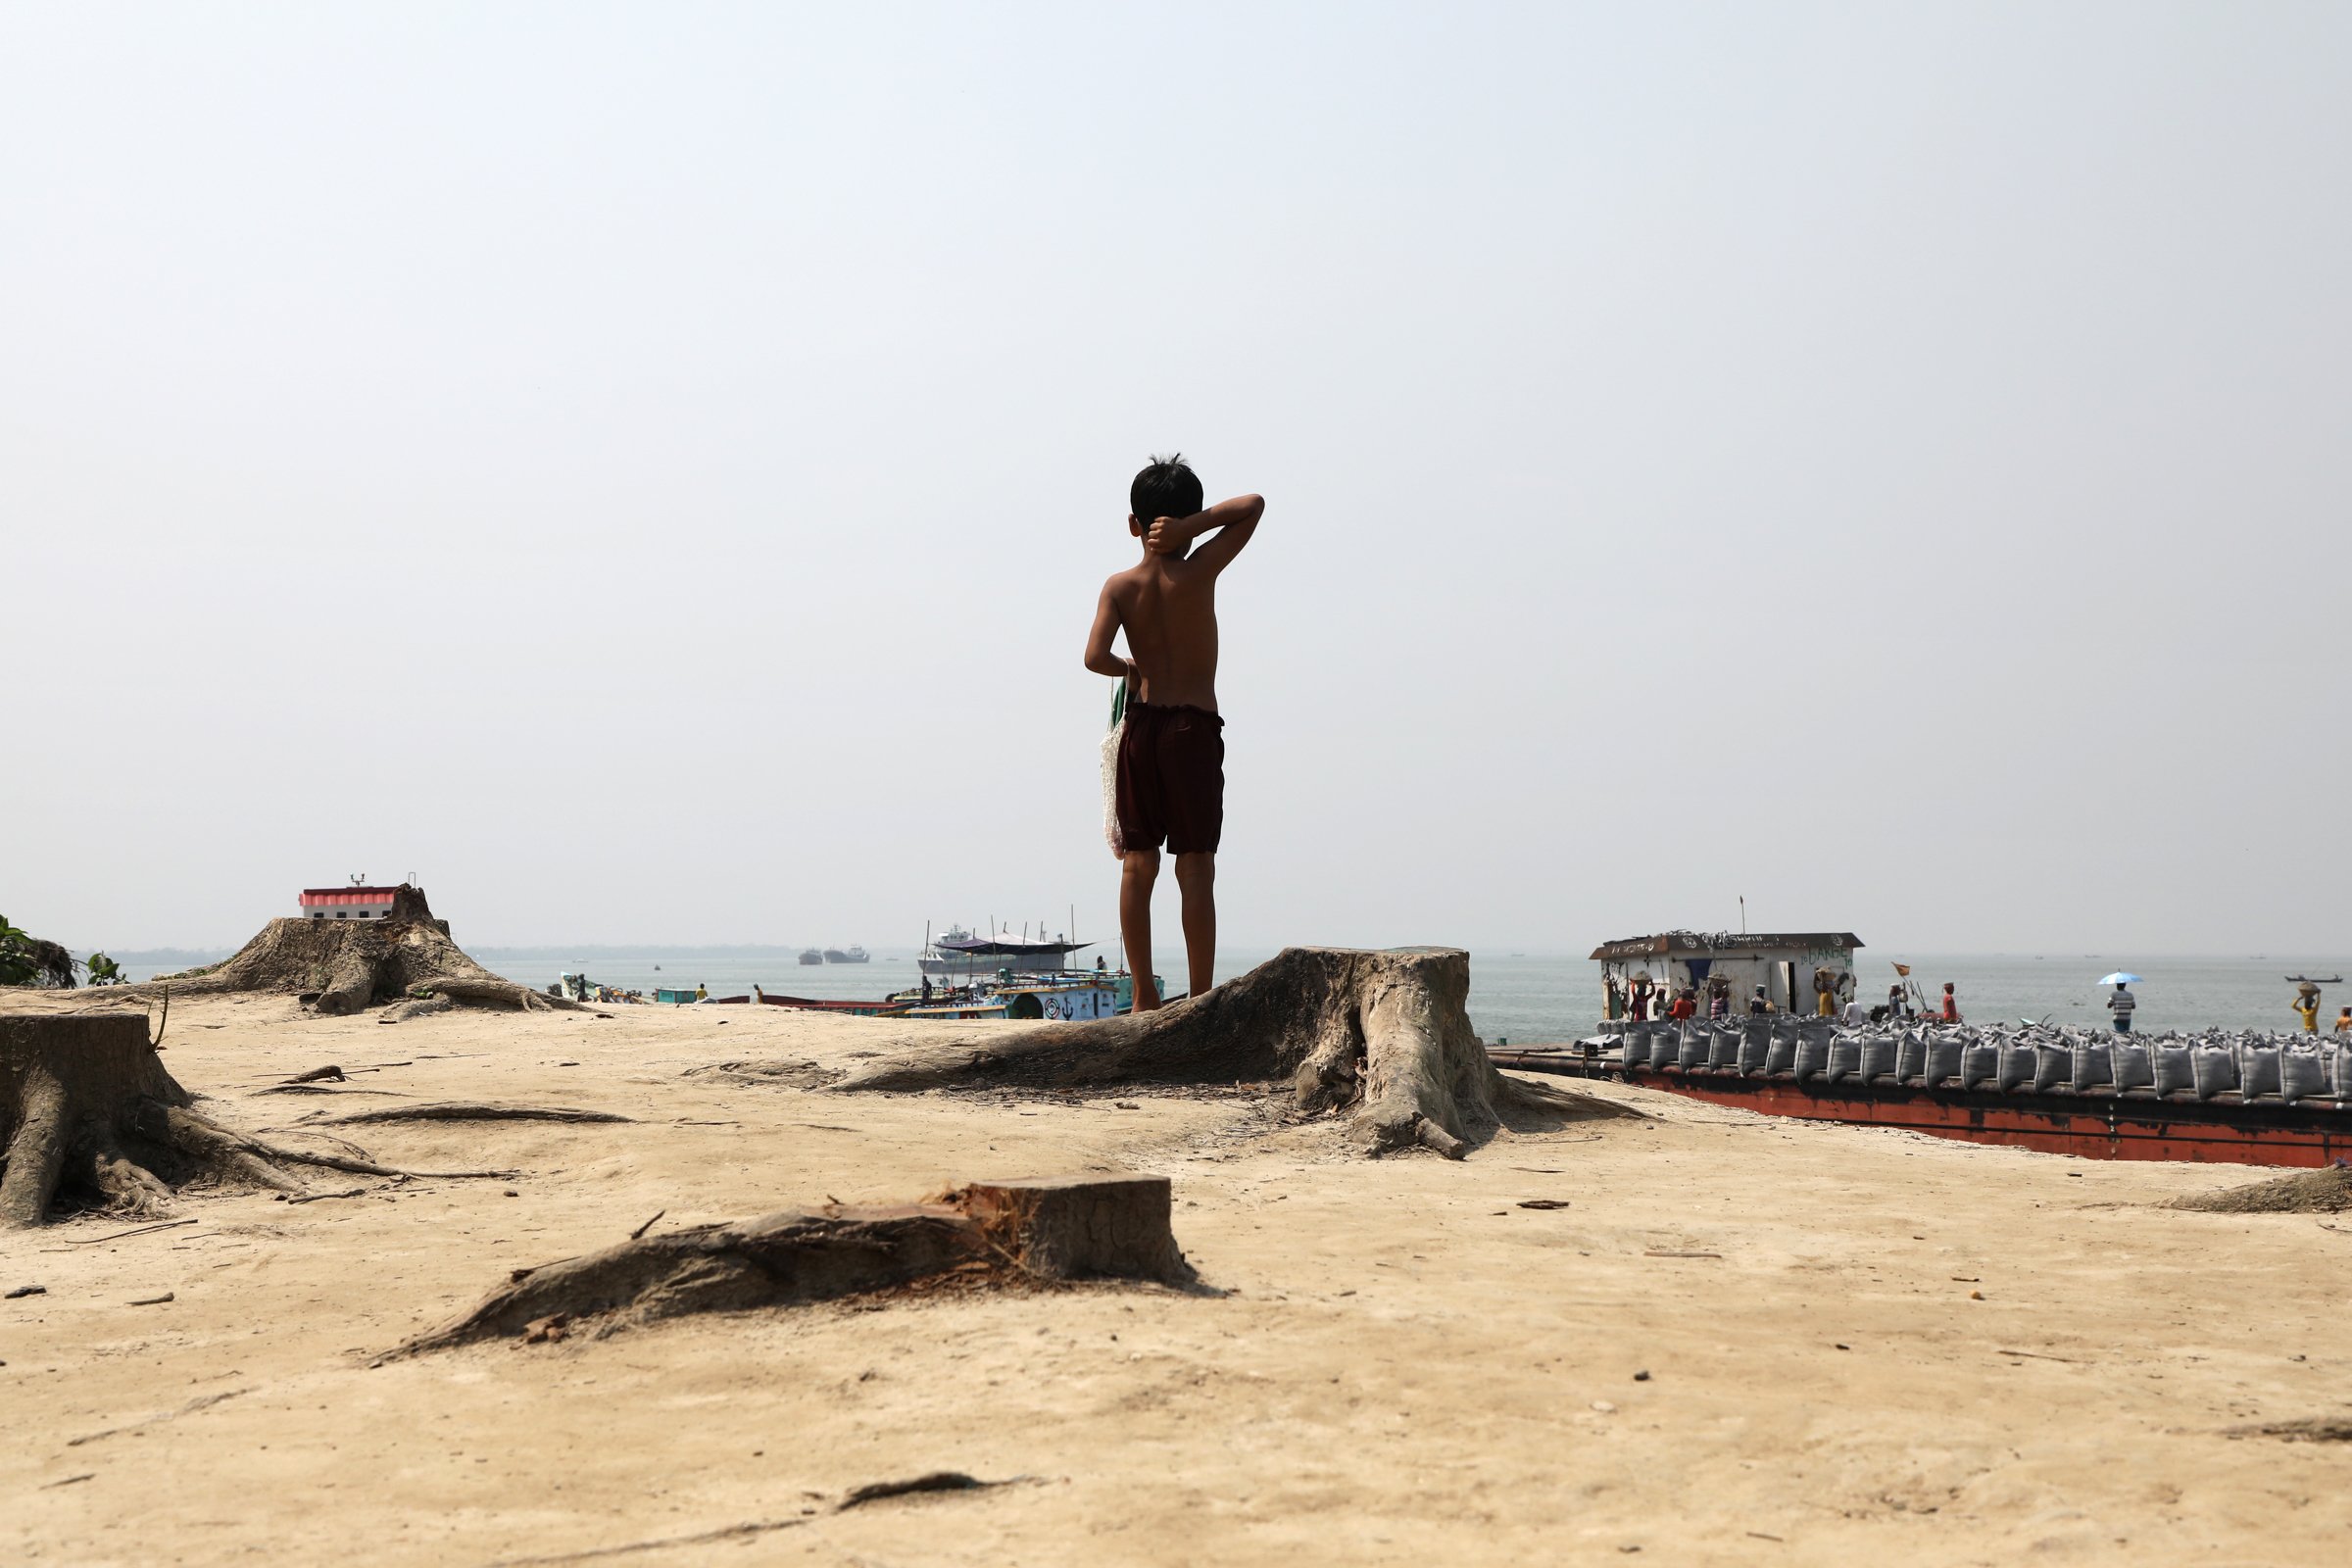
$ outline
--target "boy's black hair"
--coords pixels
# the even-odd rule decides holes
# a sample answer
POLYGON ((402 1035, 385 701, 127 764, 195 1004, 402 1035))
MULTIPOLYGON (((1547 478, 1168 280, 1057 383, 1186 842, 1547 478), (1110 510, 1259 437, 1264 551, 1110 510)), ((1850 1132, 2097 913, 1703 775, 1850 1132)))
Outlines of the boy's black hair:
POLYGON ((1179 453, 1166 458, 1155 457, 1135 476, 1130 493, 1131 514, 1147 525, 1161 516, 1185 518, 1203 511, 1203 490, 1200 480, 1179 453))

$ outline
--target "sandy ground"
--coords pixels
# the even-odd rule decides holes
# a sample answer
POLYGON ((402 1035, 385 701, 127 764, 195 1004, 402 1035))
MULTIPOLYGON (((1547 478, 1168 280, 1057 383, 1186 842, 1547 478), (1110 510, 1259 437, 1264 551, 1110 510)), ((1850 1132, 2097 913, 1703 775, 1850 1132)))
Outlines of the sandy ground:
POLYGON ((0 1238, 0 1290, 37 1282, 48 1294, 0 1303, 0 1560, 34 1563, 1121 1563, 1663 1561, 1669 1563, 2352 1562, 2352 1446, 2230 1435, 2246 1424, 2352 1414, 2352 1218, 2181 1214, 2150 1205, 2264 1172, 2082 1161, 1754 1116, 1614 1089, 1652 1116, 1496 1139, 1464 1161, 1353 1158, 1329 1125, 1278 1126, 1251 1097, 847 1097, 689 1070, 738 1060, 847 1060, 904 1038, 909 1026, 744 1007, 329 1021, 258 998, 175 1006, 166 1062, 222 1120, 257 1129, 400 1097, 521 1101, 624 1111, 631 1125, 394 1125, 358 1130, 377 1158, 414 1167, 512 1166, 514 1180, 316 1183, 366 1195, 295 1205, 229 1192, 184 1198, 195 1224, 108 1241, 124 1224, 94 1217, 0 1238), (368 1357, 470 1303, 514 1269, 612 1244, 661 1209, 663 1226, 840 1200, 901 1200, 963 1178, 1112 1168, 1169 1174, 1180 1241, 1217 1296, 1114 1287, 716 1316, 544 1346, 498 1343, 374 1368, 368 1357), (1011 1485, 835 1509, 849 1488, 942 1468, 1011 1485), (337 1097, 257 1095, 275 1079, 333 1060, 354 1073, 337 1097))

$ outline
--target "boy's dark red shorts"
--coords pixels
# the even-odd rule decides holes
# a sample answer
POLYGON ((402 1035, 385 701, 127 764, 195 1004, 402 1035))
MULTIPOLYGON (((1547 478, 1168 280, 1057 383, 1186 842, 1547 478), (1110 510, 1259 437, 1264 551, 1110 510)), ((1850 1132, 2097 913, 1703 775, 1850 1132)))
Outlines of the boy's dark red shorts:
POLYGON ((1128 705, 1116 767, 1115 804, 1122 841, 1127 850, 1157 849, 1164 838, 1170 854, 1215 853, 1221 839, 1224 752, 1221 715, 1191 705, 1165 706, 1136 702, 1128 705))

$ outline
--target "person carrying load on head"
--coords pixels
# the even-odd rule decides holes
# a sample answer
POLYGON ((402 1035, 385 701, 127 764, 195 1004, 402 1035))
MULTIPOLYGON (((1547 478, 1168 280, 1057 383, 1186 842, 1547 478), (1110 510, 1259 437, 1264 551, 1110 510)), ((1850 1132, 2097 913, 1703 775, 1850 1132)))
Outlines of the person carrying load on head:
POLYGON ((1748 1011, 1751 1016, 1771 1014, 1775 1010, 1774 1004, 1769 1001, 1765 984, 1760 983, 1755 986, 1748 1004, 1748 1011))
POLYGON ((1731 1003, 1729 982, 1718 977, 1710 985, 1708 999, 1708 1015, 1711 1020, 1723 1020, 1729 1017, 1731 1003))
POLYGON ((2136 997, 2129 990, 2127 982, 2117 981, 2114 987, 2114 994, 2107 999, 2105 1005, 2113 1015, 2113 1031, 2119 1034, 2131 1033, 2132 1016, 2136 1004, 2136 997))
POLYGON ((2321 1004, 2321 993, 2317 984, 2306 981, 2301 984, 2291 1007, 2300 1015, 2302 1032, 2309 1034, 2318 1034, 2318 1015, 2321 1004))
POLYGON ((1960 1022, 1960 1014, 1957 1007, 1954 983, 1948 982, 1943 984, 1940 1018, 1942 1022, 1953 1024, 1960 1022))
POLYGON ((1835 972, 1829 966, 1820 966, 1814 971, 1813 984, 1816 995, 1816 1016, 1827 1018, 1835 1016, 1837 980, 1835 972))

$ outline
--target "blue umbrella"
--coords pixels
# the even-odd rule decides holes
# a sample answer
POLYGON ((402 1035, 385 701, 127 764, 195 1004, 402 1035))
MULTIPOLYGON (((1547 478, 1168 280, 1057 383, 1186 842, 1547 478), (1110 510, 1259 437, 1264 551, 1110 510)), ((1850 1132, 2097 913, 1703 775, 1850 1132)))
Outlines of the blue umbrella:
POLYGON ((2120 985, 2141 982, 2141 977, 2136 974, 2119 971, 2108 975, 2097 983, 2104 985, 2120 985))

